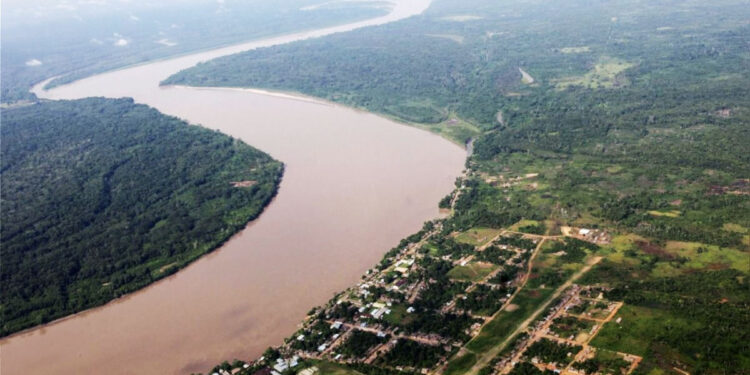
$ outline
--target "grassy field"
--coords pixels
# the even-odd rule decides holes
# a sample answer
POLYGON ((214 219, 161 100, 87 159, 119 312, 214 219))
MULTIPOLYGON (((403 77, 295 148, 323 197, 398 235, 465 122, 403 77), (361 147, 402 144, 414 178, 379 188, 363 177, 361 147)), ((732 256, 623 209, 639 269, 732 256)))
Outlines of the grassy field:
MULTIPOLYGON (((654 309, 629 305, 625 305, 618 312, 614 319, 606 323, 590 344, 595 347, 615 351, 635 354, 643 357, 654 353, 655 349, 652 345, 666 326, 673 330, 689 330, 695 328, 696 324, 686 319, 674 316, 663 310, 654 309), (615 320, 622 318, 619 324, 615 320)), ((675 355, 673 350, 662 346, 658 351, 660 355, 675 355)), ((674 358, 684 362, 690 360, 687 358, 674 358)))
POLYGON ((469 230, 456 235, 455 240, 458 242, 470 244, 476 246, 482 246, 486 244, 502 232, 502 229, 486 228, 473 228, 469 230))
POLYGON ((450 362, 446 368, 444 372, 445 375, 457 375, 466 373, 470 369, 476 364, 477 360, 477 355, 471 352, 467 352, 458 357, 450 362))
POLYGON ((668 253, 676 256, 685 257, 690 260, 685 263, 684 267, 695 269, 733 268, 745 272, 750 272, 750 255, 739 250, 694 242, 667 241, 665 248, 668 253))
POLYGON ((678 210, 660 211, 656 210, 652 210, 647 212, 653 216, 668 217, 675 218, 680 216, 681 212, 678 210))
POLYGON ((553 293, 554 289, 525 289, 516 296, 512 302, 518 307, 512 311, 503 311, 497 315, 494 319, 484 326, 481 332, 467 344, 466 348, 476 353, 481 353, 503 342, 515 329, 517 325, 525 319, 553 293))
POLYGON ((582 342, 589 337, 588 333, 595 324, 593 321, 582 319, 578 319, 571 317, 567 318, 560 318, 552 324, 550 328, 552 332, 556 333, 560 338, 571 338, 579 342, 582 342))
POLYGON ((404 305, 399 304, 397 305, 394 304, 391 308, 391 314, 384 315, 383 319, 389 323, 395 325, 408 323, 409 317, 406 311, 407 307, 404 305))
POLYGON ((477 282, 482 280, 498 268, 498 266, 490 263, 478 262, 471 262, 464 266, 457 266, 450 270, 447 275, 453 280, 464 281, 477 282))
POLYGON ((314 364, 319 370, 315 375, 362 375, 362 373, 340 365, 331 362, 325 361, 318 361, 314 364))
POLYGON ((618 59, 602 57, 592 70, 581 76, 568 77, 555 80, 555 85, 557 89, 562 90, 575 86, 580 86, 591 89, 609 88, 624 85, 626 81, 618 79, 618 75, 634 65, 635 64, 618 59))
POLYGON ((518 232, 520 228, 530 226, 534 226, 539 225, 540 222, 535 220, 523 219, 508 228, 511 231, 518 232))

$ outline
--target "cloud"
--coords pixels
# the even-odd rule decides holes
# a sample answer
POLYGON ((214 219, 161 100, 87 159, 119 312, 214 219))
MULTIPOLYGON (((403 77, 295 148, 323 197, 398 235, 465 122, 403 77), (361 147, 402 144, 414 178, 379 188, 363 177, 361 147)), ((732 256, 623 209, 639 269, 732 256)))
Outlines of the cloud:
POLYGON ((92 38, 90 41, 90 43, 98 45, 102 45, 104 42, 96 38, 92 38))
POLYGON ((136 21, 136 22, 140 20, 140 18, 134 15, 131 15, 129 16, 130 20, 135 21, 136 21))
POLYGON ((43 64, 42 63, 40 60, 36 59, 32 59, 27 61, 26 61, 25 65, 31 67, 39 66, 43 64))
POLYGON ((127 46, 129 42, 125 39, 123 38, 119 38, 114 44, 114 45, 119 47, 126 46, 127 46))

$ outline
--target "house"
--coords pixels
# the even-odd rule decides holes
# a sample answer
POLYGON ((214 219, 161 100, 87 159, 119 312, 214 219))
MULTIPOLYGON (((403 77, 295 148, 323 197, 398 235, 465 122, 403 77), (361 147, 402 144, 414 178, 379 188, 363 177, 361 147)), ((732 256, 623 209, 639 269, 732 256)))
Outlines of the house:
POLYGON ((285 359, 279 358, 278 357, 277 362, 273 367, 277 372, 283 372, 289 368, 288 364, 287 363, 285 359))
POLYGON ((384 307, 379 309, 373 309, 370 313, 371 316, 376 319, 380 319, 384 313, 385 311, 384 307))
POLYGON ((412 313, 416 310, 414 308, 410 306, 410 308, 409 306, 406 310, 407 313, 412 313))
POLYGON ((330 329, 340 329, 343 323, 340 321, 335 321, 330 327, 330 329))
POLYGON ((321 344, 323 345, 318 346, 317 350, 320 352, 322 352, 326 350, 327 346, 326 344, 321 344))
POLYGON ((315 374, 318 370, 318 368, 314 366, 302 370, 297 374, 300 375, 311 375, 315 374))

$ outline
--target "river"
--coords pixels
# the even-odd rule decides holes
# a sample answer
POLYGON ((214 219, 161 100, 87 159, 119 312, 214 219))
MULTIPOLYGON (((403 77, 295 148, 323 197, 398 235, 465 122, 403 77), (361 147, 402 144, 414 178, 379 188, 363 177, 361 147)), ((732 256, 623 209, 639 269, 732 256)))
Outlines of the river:
POLYGON ((365 270, 377 263, 385 252, 402 238, 420 229, 423 222, 438 215, 437 201, 452 190, 454 179, 461 174, 466 153, 463 149, 435 135, 361 111, 311 99, 246 90, 214 88, 158 87, 158 83, 173 73, 209 59, 249 49, 280 44, 390 22, 423 12, 430 0, 400 0, 389 15, 361 22, 273 38, 155 62, 99 75, 48 91, 35 87, 38 96, 53 99, 70 99, 94 96, 131 97, 162 112, 231 135, 266 152, 287 165, 277 197, 258 218, 218 250, 202 258, 171 277, 105 305, 0 340, 1 375, 30 374, 181 374, 202 371, 225 359, 251 359, 292 333, 310 307, 324 303, 336 292, 354 284, 365 270))

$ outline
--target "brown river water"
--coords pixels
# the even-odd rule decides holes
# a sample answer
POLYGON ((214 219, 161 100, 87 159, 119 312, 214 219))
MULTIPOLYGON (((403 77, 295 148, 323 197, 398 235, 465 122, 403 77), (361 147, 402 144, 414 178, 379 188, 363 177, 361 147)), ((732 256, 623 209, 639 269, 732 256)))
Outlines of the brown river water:
POLYGON ((278 195, 264 213, 225 245, 171 277, 100 307, 0 340, 0 374, 180 374, 203 371, 226 359, 251 359, 291 334, 309 309, 326 302, 335 292, 354 284, 365 270, 377 263, 382 255, 402 238, 420 229, 423 222, 438 215, 437 201, 451 190, 455 179, 461 173, 466 153, 463 149, 435 135, 361 111, 306 98, 247 90, 214 88, 158 87, 158 83, 173 73, 209 59, 241 51, 395 21, 422 12, 431 0, 399 0, 389 15, 362 22, 278 37, 152 63, 94 76, 50 91, 34 90, 42 98, 69 99, 93 96, 132 97, 161 111, 233 136, 266 152, 287 165, 278 195))

